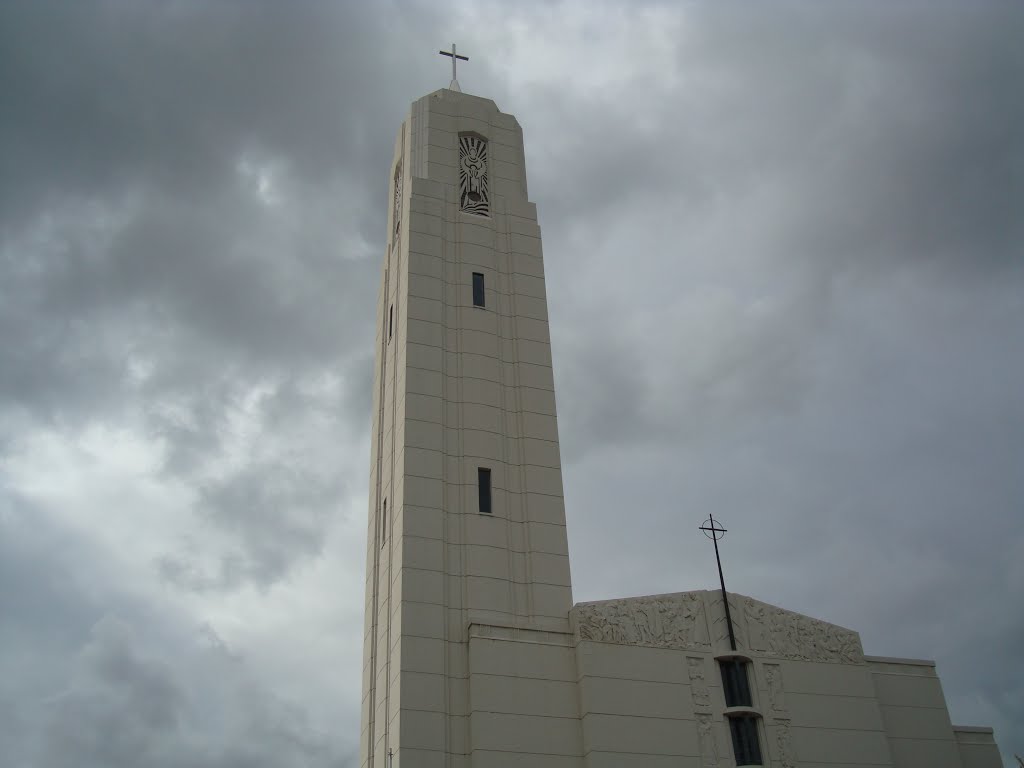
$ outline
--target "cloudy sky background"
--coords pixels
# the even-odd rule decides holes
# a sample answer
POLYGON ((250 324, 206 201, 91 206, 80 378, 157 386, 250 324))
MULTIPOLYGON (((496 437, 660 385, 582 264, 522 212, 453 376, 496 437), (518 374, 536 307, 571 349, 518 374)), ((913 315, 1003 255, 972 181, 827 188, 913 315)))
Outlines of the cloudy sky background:
POLYGON ((354 766, 357 747, 373 323, 393 139, 410 101, 448 83, 449 62, 436 54, 454 39, 471 60, 459 73, 464 91, 492 98, 524 126, 530 187, 543 226, 575 597, 582 601, 715 586, 713 552, 695 528, 712 511, 731 529, 722 550, 730 589, 859 630, 868 653, 936 659, 954 723, 993 725, 1004 752, 1024 752, 1024 169, 1024 7, 1007 3, 793 4, 541 2, 121 2, 9 0, 0 4, 0 764, 14 768, 354 766))

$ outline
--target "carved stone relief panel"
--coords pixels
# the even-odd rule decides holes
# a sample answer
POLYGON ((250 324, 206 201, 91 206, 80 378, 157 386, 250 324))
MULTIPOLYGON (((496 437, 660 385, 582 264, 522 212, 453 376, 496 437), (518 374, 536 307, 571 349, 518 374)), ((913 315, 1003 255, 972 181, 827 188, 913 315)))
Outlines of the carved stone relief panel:
POLYGON ((695 707, 700 708, 711 708, 711 702, 710 693, 705 674, 705 660, 701 657, 688 657, 687 662, 688 674, 691 687, 691 694, 695 707))
MULTIPOLYGON (((716 592, 708 594, 708 612, 711 624, 713 641, 717 648, 722 649, 728 647, 729 637, 729 629, 725 612, 724 602, 720 593, 716 592)), ((733 626, 733 631, 738 647, 746 647, 742 623, 736 620, 740 609, 737 603, 737 596, 730 595, 729 604, 733 626)))
POLYGON ((474 134, 459 134, 459 158, 460 210, 470 213, 487 216, 489 212, 488 146, 486 139, 474 134))
POLYGON ((780 665, 776 664, 765 664, 763 668, 767 685, 769 702, 771 710, 779 712, 786 710, 781 669, 780 665))
POLYGON ((863 652, 858 635, 852 631, 808 617, 782 610, 749 598, 743 598, 743 615, 750 650, 764 655, 796 660, 853 663, 864 663, 863 652))
POLYGON ((667 648, 709 650, 710 646, 703 602, 699 594, 683 593, 576 605, 572 611, 574 631, 580 639, 627 645, 638 645, 667 648))
POLYGON ((394 199, 393 200, 393 220, 395 234, 399 231, 401 223, 402 200, 403 186, 402 164, 399 162, 396 166, 394 177, 393 190, 394 199))
POLYGON ((702 768, 716 768, 718 764, 718 752, 714 732, 714 722, 710 714, 696 714, 698 737, 702 768))
POLYGON ((784 768, 796 768, 796 761, 788 719, 776 720, 774 729, 779 758, 779 764, 784 768))

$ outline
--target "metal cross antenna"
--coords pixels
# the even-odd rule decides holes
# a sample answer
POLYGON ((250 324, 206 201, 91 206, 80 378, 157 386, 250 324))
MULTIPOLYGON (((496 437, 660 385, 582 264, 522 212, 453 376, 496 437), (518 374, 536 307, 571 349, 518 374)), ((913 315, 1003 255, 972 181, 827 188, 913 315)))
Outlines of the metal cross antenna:
POLYGON ((712 539, 714 543, 717 564, 720 578, 721 588, 729 634, 731 650, 736 651, 736 645, 727 592, 725 586, 724 578, 718 546, 718 539, 723 538, 727 530, 721 527, 717 527, 712 514, 708 519, 700 528, 708 538, 712 539))
POLYGON ((455 42, 453 43, 451 52, 439 51, 439 54, 451 57, 452 61, 452 80, 450 86, 450 90, 461 91, 456 76, 456 70, 457 60, 469 61, 468 57, 459 55, 457 55, 455 42))

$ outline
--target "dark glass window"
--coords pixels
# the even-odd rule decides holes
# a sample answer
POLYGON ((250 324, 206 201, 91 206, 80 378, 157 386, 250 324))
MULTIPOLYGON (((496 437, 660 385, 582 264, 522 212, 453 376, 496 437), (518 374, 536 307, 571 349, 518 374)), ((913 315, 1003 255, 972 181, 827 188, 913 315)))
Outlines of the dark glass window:
POLYGON ((474 306, 485 307, 485 302, 484 275, 481 273, 474 273, 472 274, 473 282, 473 302, 474 306))
POLYGON ((719 662, 721 671, 726 707, 752 706, 752 702, 748 677, 748 663, 738 660, 723 660, 719 662))
POLYGON ((488 468, 478 468, 479 504, 479 511, 482 513, 492 513, 491 495, 491 470, 488 468))
POLYGON ((388 340, 392 339, 393 326, 393 322, 394 308, 392 304, 389 310, 388 333, 388 340))
POLYGON ((737 716, 729 718, 730 727, 736 761, 737 766, 754 765, 763 765, 760 749, 756 716, 737 716))

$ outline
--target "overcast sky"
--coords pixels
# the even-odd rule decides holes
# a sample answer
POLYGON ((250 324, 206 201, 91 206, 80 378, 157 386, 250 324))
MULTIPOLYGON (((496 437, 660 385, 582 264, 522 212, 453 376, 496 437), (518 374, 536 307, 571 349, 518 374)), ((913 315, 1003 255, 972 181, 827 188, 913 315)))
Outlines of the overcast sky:
POLYGON ((730 528, 722 550, 729 589, 858 630, 868 654, 936 659, 954 723, 992 725, 1006 755, 1024 750, 1024 7, 1017 3, 860 3, 348 2, 7 0, 0 3, 0 764, 14 768, 351 768, 357 749, 374 308, 385 234, 393 138, 411 101, 449 83, 449 61, 436 54, 454 40, 470 59, 458 75, 464 91, 491 98, 523 124, 530 189, 543 228, 575 600, 587 600, 715 587, 714 551, 696 529, 711 511, 730 528))

